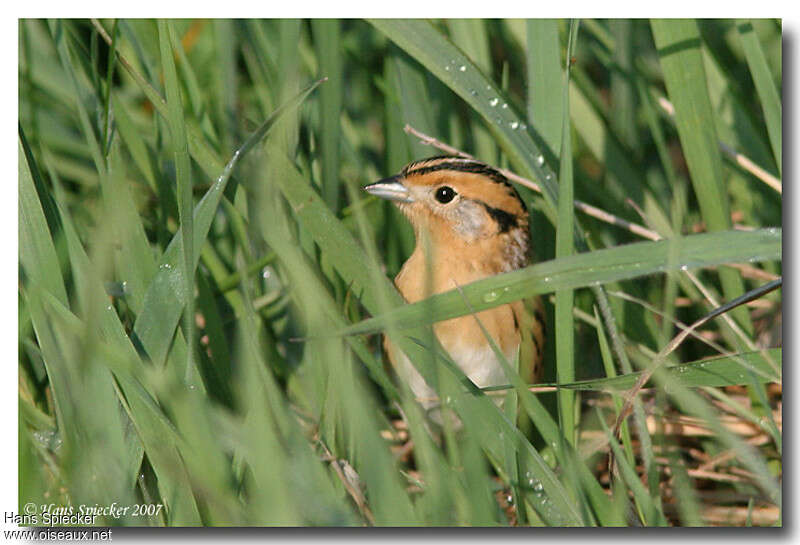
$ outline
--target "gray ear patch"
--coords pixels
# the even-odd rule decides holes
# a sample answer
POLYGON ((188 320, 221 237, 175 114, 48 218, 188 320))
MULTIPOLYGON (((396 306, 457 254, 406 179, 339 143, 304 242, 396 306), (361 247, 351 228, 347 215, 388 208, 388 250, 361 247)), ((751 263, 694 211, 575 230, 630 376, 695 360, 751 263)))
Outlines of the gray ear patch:
POLYGON ((486 214, 478 202, 471 200, 463 199, 451 213, 458 219, 454 223, 456 230, 466 239, 474 240, 485 233, 486 214))

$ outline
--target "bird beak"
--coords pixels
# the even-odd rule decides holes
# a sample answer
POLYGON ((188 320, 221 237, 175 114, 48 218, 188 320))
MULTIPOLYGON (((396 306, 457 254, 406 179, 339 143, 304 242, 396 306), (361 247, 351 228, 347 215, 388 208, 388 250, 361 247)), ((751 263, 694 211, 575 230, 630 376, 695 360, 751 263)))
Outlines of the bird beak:
POLYGON ((398 176, 393 176, 363 187, 364 190, 373 195, 389 200, 407 203, 411 203, 415 201, 411 196, 407 187, 400 182, 398 176))

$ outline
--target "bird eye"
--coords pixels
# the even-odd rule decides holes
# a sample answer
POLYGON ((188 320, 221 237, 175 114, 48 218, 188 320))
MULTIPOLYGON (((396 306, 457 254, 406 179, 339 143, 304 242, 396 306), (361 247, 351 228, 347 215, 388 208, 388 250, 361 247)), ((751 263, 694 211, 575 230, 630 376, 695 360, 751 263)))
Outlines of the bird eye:
POLYGON ((452 188, 448 186, 442 186, 436 190, 435 199, 439 202, 443 204, 449 203, 456 196, 456 192, 452 188))

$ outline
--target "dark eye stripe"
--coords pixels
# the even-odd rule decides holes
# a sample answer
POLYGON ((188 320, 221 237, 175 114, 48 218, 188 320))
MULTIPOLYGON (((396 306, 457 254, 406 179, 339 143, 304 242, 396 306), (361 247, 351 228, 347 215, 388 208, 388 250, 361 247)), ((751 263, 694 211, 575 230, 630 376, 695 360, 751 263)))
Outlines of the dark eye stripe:
POLYGON ((500 209, 492 207, 482 201, 476 200, 476 202, 484 207, 489 215, 497 222, 501 233, 505 233, 514 228, 518 227, 518 222, 516 216, 500 209))

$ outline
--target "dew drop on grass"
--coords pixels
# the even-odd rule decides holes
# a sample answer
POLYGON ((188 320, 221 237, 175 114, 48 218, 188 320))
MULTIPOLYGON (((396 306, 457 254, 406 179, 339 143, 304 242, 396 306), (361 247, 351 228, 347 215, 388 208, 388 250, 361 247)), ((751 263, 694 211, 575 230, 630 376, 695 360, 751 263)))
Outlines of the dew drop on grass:
POLYGON ((483 296, 484 303, 485 302, 490 302, 494 301, 499 298, 499 293, 495 291, 491 291, 487 293, 483 296))
POLYGON ((470 91, 469 91, 472 96, 477 96, 478 92, 474 89, 470 89, 470 91))
POLYGON ((466 71, 466 67, 465 65, 461 65, 459 68, 459 69, 461 72, 465 72, 466 71))
POLYGON ((507 103, 503 103, 502 108, 502 109, 506 109, 508 108, 508 104, 507 103))
POLYGON ((496 107, 497 103, 498 105, 499 100, 497 97, 490 99, 489 103, 491 107, 496 107))
POLYGON ((513 130, 517 130, 519 126, 519 123, 516 121, 512 121, 510 124, 511 129, 513 130))
POLYGON ((536 160, 538 165, 541 166, 544 164, 544 159, 543 155, 539 155, 536 160))

